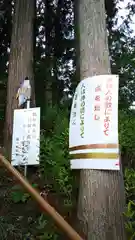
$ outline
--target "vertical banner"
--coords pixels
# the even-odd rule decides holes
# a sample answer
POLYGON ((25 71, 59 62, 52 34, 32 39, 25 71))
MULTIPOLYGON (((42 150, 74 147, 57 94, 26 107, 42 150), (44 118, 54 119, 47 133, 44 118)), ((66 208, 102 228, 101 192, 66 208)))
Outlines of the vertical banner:
POLYGON ((13 166, 22 165, 35 165, 39 164, 40 141, 40 108, 30 108, 28 109, 24 109, 14 110, 13 132, 12 143, 12 159, 11 163, 13 166))
POLYGON ((78 85, 75 92, 72 104, 70 119, 69 140, 69 150, 71 159, 70 163, 72 169, 92 169, 115 170, 120 170, 119 155, 118 132, 118 95, 119 77, 116 75, 101 75, 97 76, 90 77, 81 81, 78 85))

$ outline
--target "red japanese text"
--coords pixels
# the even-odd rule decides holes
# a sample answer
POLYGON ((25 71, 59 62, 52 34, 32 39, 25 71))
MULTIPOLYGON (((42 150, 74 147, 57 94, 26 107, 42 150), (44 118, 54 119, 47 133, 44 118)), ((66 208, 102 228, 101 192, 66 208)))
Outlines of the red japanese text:
POLYGON ((95 99, 94 104, 94 120, 100 120, 100 102, 101 98, 100 100, 101 96, 100 97, 101 90, 101 86, 99 85, 97 85, 95 89, 95 97, 94 101, 95 99))
POLYGON ((104 132, 105 136, 108 136, 109 134, 110 129, 110 125, 112 110, 112 89, 113 85, 112 83, 112 79, 108 79, 106 86, 105 101, 105 105, 104 120, 104 132))

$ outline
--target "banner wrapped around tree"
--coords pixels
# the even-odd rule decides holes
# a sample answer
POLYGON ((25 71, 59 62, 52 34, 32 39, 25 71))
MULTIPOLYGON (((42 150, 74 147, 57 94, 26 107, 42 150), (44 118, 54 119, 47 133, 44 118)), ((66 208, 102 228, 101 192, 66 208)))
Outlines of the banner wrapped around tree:
POLYGON ((118 85, 119 83, 117 75, 101 75, 87 78, 80 82, 76 89, 73 100, 70 119, 69 145, 69 149, 71 158, 71 169, 103 169, 118 170, 120 169, 119 158, 118 130, 118 85))

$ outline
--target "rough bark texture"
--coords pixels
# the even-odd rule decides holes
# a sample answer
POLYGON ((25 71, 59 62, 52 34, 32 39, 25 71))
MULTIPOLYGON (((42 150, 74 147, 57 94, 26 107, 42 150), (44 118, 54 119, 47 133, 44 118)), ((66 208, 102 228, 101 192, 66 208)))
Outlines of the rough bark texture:
MULTIPOLYGON (((84 235, 85 235, 85 239, 92 240, 124 240, 125 238, 123 219, 122 213, 124 210, 124 199, 123 178, 122 171, 109 171, 87 170, 81 170, 80 177, 79 206, 78 204, 78 216, 80 223, 80 228, 84 235)), ((78 11, 80 31, 80 81, 87 77, 100 74, 105 74, 110 73, 110 64, 106 30, 105 15, 104 0, 79 0, 78 7, 78 11)))
POLYGON ((4 140, 5 144, 5 148, 6 148, 9 155, 10 157, 11 149, 12 128, 13 126, 13 111, 16 107, 17 109, 16 93, 21 81, 23 81, 26 76, 30 78, 32 86, 32 99, 34 102, 34 93, 33 88, 34 90, 33 71, 33 31, 34 9, 34 0, 16 0, 15 3, 15 9, 13 25, 12 33, 11 46, 11 50, 9 62, 9 70, 7 90, 7 102, 6 113, 5 134, 5 138, 4 140))

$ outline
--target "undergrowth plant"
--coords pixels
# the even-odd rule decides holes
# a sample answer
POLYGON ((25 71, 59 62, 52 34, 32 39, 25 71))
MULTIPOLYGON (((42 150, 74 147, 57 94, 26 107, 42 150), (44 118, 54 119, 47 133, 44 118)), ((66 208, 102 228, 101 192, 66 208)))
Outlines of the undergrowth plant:
POLYGON ((123 110, 119 111, 119 139, 121 148, 121 152, 123 157, 122 162, 124 169, 125 167, 124 174, 124 183, 125 187, 126 203, 126 211, 124 212, 125 220, 125 226, 127 234, 128 240, 134 240, 135 238, 135 169, 134 171, 135 163, 135 110, 130 110, 124 111, 126 110, 123 110))
POLYGON ((122 157, 123 155, 122 163, 124 166, 125 167, 131 168, 132 166, 134 169, 135 165, 135 129, 135 110, 125 111, 126 110, 123 110, 119 111, 119 138, 121 150, 122 157))
POLYGON ((55 192, 59 194, 63 195, 65 202, 66 205, 72 205, 72 196, 73 190, 76 186, 75 185, 75 178, 70 168, 70 164, 69 157, 68 146, 69 132, 68 130, 69 122, 66 111, 57 109, 53 108, 48 110, 52 112, 47 114, 46 115, 46 116, 50 116, 51 114, 51 120, 46 117, 45 121, 45 127, 41 134, 40 160, 40 169, 45 180, 50 183, 50 188, 55 192), (50 125, 50 120, 54 124, 50 125))
MULTIPOLYGON (((29 193, 24 190, 20 185, 16 185, 12 187, 11 196, 12 201, 17 204, 18 203, 26 203, 29 199, 31 197, 29 193)), ((37 188, 37 184, 32 184, 33 189, 34 188, 37 188)))
POLYGON ((132 169, 125 169, 125 175, 124 173, 125 182, 124 180, 125 184, 126 202, 126 211, 124 212, 125 220, 125 226, 127 234, 128 240, 134 240, 135 238, 135 170, 131 168, 132 169))
MULTIPOLYGON (((71 214, 76 202, 77 182, 76 177, 73 173, 70 168, 69 153, 68 149, 69 147, 69 125, 68 112, 61 109, 57 109, 57 107, 53 107, 47 111, 42 123, 43 130, 41 132, 40 156, 40 170, 45 182, 51 193, 54 193, 59 202, 59 208, 64 209, 64 213, 69 216, 71 214)), ((43 240, 52 239, 56 240, 61 239, 53 223, 50 231, 48 227, 48 217, 40 215, 42 216, 38 220, 38 227, 40 228, 40 232, 45 232, 39 238, 43 240)), ((49 222, 50 224, 50 219, 49 222)))
POLYGON ((0 240, 6 240, 10 239, 10 238, 15 240, 19 239, 23 239, 22 236, 23 238, 21 231, 22 230, 18 228, 14 225, 14 221, 13 223, 9 222, 8 223, 8 218, 4 216, 0 216, 0 240))
POLYGON ((38 239, 41 240, 59 240, 60 238, 60 233, 58 232, 58 228, 56 227, 52 221, 52 219, 50 217, 43 214, 40 214, 42 215, 38 218, 37 223, 38 239))

